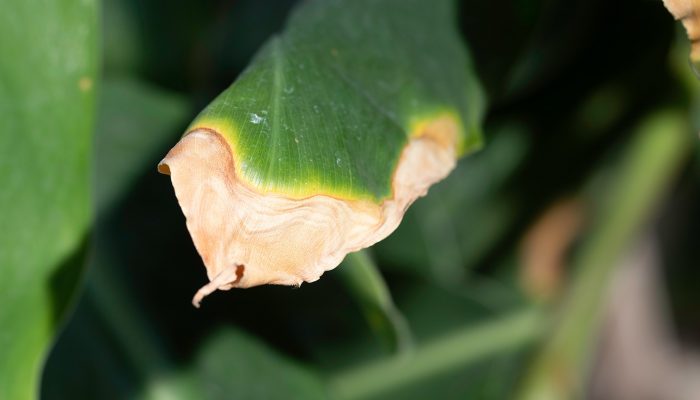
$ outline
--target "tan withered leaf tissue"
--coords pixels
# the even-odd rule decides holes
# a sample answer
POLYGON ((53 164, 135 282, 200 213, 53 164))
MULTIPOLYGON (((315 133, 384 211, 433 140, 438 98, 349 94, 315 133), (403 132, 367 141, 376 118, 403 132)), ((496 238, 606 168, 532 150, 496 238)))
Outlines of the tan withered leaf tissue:
POLYGON ((685 29, 691 44, 690 61, 697 66, 700 62, 700 0, 663 0, 664 4, 674 18, 682 23, 685 29))
POLYGON ((185 135, 159 164, 159 171, 170 175, 192 239, 204 262, 210 282, 197 292, 192 302, 197 307, 205 296, 215 291, 269 284, 296 285, 317 280, 325 271, 335 268, 347 254, 375 244, 396 229, 408 207, 454 168, 458 157, 480 146, 479 124, 483 101, 464 46, 453 25, 454 3, 444 0, 429 3, 419 0, 306 1, 291 16, 286 32, 266 43, 247 70, 196 118, 185 135))

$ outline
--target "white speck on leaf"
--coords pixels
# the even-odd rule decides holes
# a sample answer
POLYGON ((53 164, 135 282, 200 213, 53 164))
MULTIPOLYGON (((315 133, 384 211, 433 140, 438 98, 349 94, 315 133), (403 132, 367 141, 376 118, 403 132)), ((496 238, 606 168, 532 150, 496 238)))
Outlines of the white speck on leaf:
POLYGON ((258 115, 255 113, 251 113, 250 116, 250 122, 254 124, 258 124, 264 121, 264 117, 262 117, 258 115))

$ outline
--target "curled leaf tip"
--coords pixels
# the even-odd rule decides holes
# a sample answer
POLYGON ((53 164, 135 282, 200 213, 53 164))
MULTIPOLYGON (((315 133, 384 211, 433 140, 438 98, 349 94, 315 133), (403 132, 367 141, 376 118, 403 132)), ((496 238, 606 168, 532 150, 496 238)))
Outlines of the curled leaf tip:
POLYGON ((261 193, 238 178, 230 147, 221 135, 207 130, 197 130, 186 135, 167 155, 159 166, 159 171, 169 173, 193 241, 206 266, 210 282, 199 290, 193 298, 193 304, 198 307, 202 299, 216 290, 225 290, 268 284, 298 286, 303 282, 315 282, 325 271, 335 268, 347 254, 372 245, 395 230, 407 209, 417 198, 426 194, 429 187, 446 176, 455 167, 458 125, 453 118, 441 117, 420 126, 422 132, 413 136, 403 150, 392 180, 393 197, 379 203, 343 199, 320 195, 300 199, 288 198, 282 195, 261 193))
POLYGON ((193 297, 192 302, 194 307, 199 308, 202 300, 205 297, 217 290, 228 290, 243 277, 245 267, 242 265, 237 265, 233 264, 226 267, 208 283, 200 288, 193 297))

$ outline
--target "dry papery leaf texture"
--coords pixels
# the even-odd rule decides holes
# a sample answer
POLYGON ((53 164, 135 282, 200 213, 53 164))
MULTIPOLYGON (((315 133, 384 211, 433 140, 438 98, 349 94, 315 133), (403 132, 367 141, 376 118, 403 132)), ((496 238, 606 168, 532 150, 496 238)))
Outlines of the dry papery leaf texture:
POLYGON ((159 164, 159 172, 170 175, 178 201, 186 218, 187 227, 204 262, 210 282, 194 294, 193 303, 197 308, 203 298, 218 289, 245 288, 266 284, 293 285, 316 281, 323 273, 336 267, 347 254, 370 246, 386 237, 396 229, 408 207, 418 198, 426 194, 429 187, 447 176, 456 164, 458 129, 456 121, 448 116, 441 116, 422 126, 422 131, 412 137, 403 150, 392 179, 392 196, 378 204, 363 200, 346 200, 325 195, 318 195, 295 200, 280 194, 263 194, 250 184, 242 180, 236 172, 231 148, 221 135, 213 130, 197 129, 186 134, 159 164))

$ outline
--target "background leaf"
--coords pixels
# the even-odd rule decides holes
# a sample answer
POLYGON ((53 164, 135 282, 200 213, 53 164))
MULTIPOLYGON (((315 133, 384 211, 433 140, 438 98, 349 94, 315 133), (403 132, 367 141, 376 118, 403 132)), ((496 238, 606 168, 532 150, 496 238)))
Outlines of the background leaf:
POLYGON ((0 178, 3 188, 0 192, 0 227, 0 266, 3 276, 0 285, 0 323, 3 332, 0 336, 0 399, 28 399, 36 396, 42 359, 79 281, 89 237, 91 212, 89 182, 90 155, 97 67, 97 19, 95 2, 71 0, 59 2, 36 0, 11 0, 4 4, 0 20, 0 52, 4 55, 0 65, 0 148, 3 152, 0 162, 0 178))
POLYGON ((327 399, 328 395, 320 377, 311 371, 285 358, 275 354, 256 340, 236 331, 229 330, 215 334, 203 348, 195 365, 202 382, 203 391, 200 395, 209 399, 226 399, 234 396, 238 398, 253 399, 288 398, 293 399, 327 399))
POLYGON ((389 290, 376 265, 366 250, 347 255, 340 268, 337 275, 346 287, 350 295, 359 303, 370 326, 380 338, 382 338, 392 351, 403 352, 410 351, 412 347, 412 335, 403 315, 395 306, 389 290))
POLYGON ((95 142, 95 174, 93 178, 98 214, 91 247, 85 291, 79 302, 74 316, 60 337, 47 362, 42 391, 45 398, 120 398, 133 396, 141 390, 140 381, 167 369, 167 355, 150 333, 147 320, 138 311, 135 299, 128 297, 129 288, 117 255, 120 251, 118 236, 111 228, 114 210, 145 171, 151 169, 152 162, 182 126, 190 113, 185 99, 132 79, 117 78, 105 80, 102 87, 95 142), (89 351, 74 351, 83 347, 89 351), (111 360, 108 364, 101 360, 111 360))
POLYGON ((421 346, 411 357, 386 359, 338 373, 330 379, 331 390, 341 398, 353 399, 358 398, 384 398, 391 392, 393 397, 401 393, 401 397, 416 398, 424 397, 430 389, 423 393, 419 388, 425 386, 425 381, 448 371, 456 371, 461 366, 474 364, 501 351, 508 351, 521 346, 535 336, 541 327, 542 320, 537 310, 526 310, 490 321, 481 325, 472 325, 465 329, 453 332, 421 346))
POLYGON ((643 121, 626 154, 615 181, 591 233, 590 240, 583 245, 573 262, 579 274, 561 310, 560 320, 533 366, 532 375, 526 384, 522 398, 535 400, 554 399, 577 397, 585 392, 580 372, 590 365, 595 335, 601 328, 602 306, 606 298, 607 288, 616 264, 641 230, 660 200, 659 196, 668 190, 665 186, 669 184, 686 158, 690 137, 687 133, 687 126, 682 116, 673 112, 660 112, 643 121))

